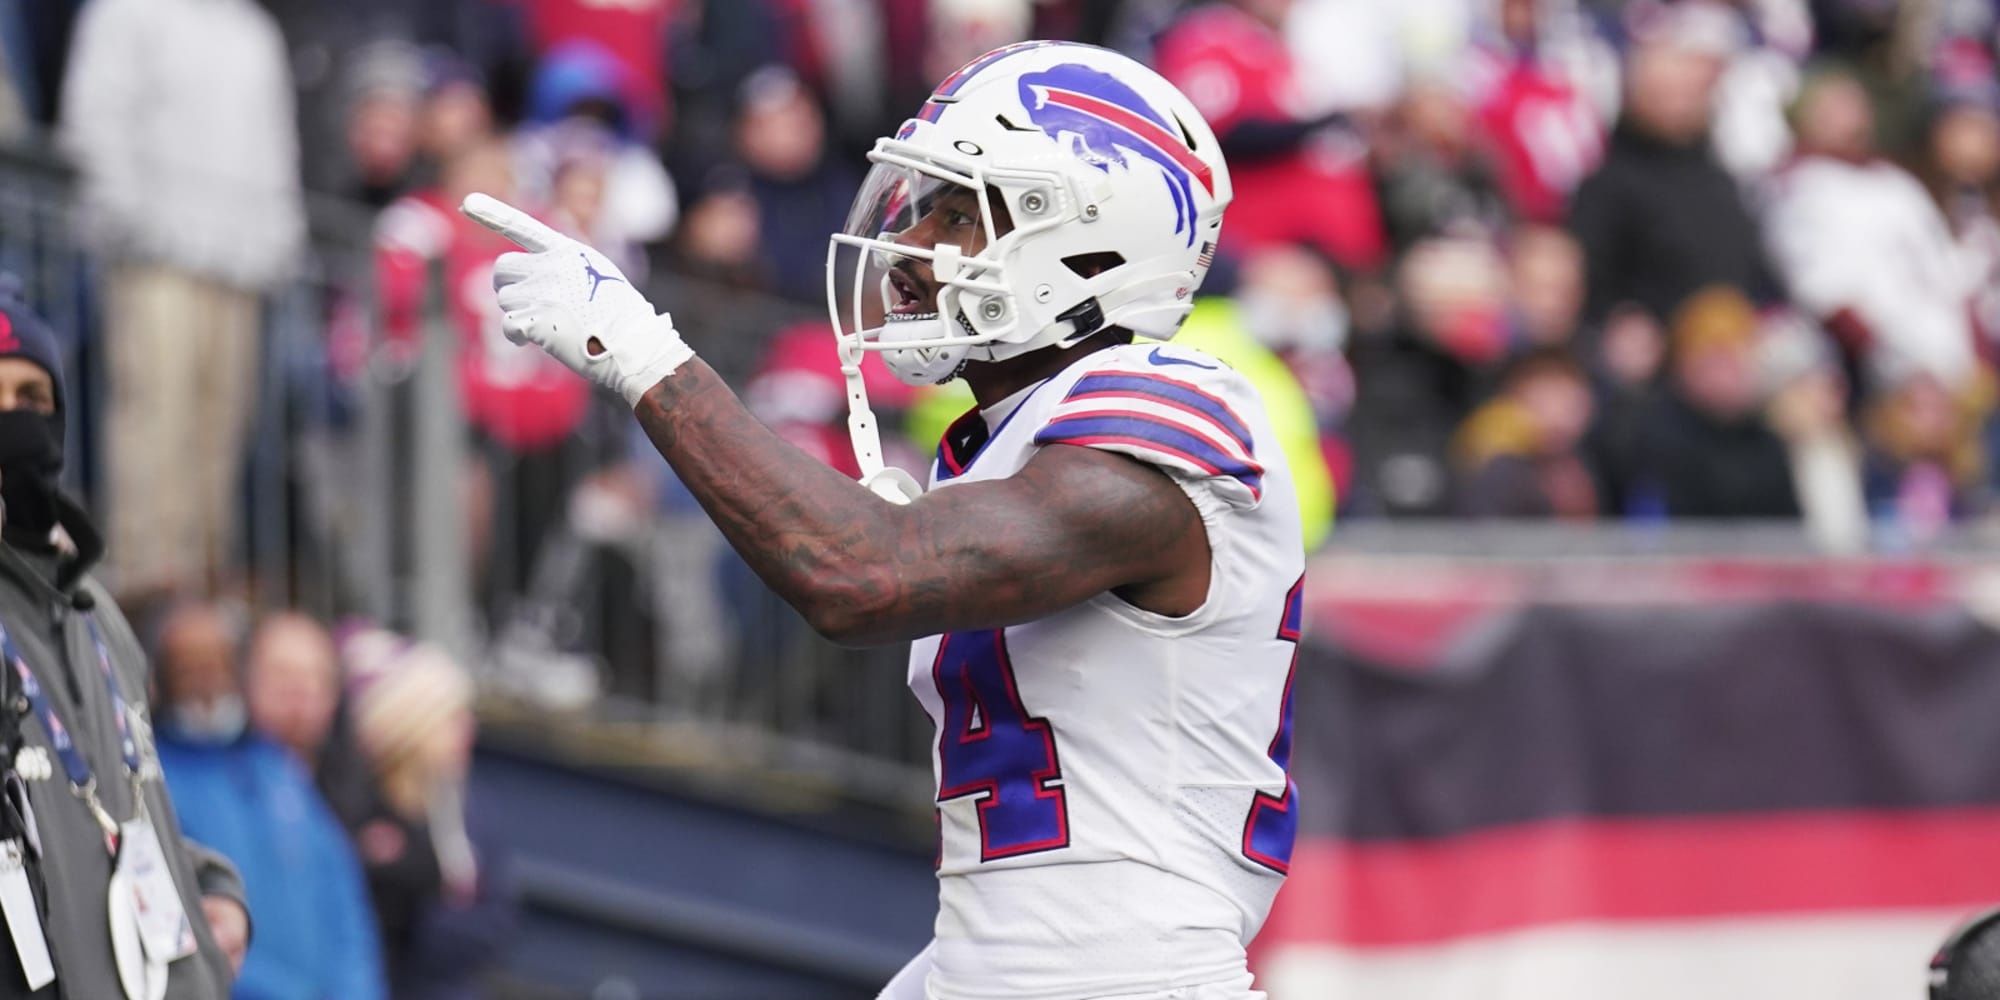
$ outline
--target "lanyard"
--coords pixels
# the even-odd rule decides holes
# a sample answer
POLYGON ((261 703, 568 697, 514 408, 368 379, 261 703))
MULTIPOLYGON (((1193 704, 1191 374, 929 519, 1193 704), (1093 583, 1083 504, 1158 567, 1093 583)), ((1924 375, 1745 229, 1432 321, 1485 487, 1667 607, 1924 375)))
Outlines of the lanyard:
MULTIPOLYGON (((96 793, 96 781, 89 763, 77 747, 72 736, 56 714, 47 693, 30 669, 8 630, 0 623, 0 653, 22 681, 22 692, 45 732, 63 767, 75 793, 84 801, 105 834, 107 847, 115 853, 118 827, 101 804, 96 793)), ((136 787, 141 775, 139 752, 131 730, 120 682, 112 665, 108 648, 94 615, 86 612, 85 621, 93 645, 100 674, 105 684, 112 708, 123 762, 136 787)), ((135 801, 144 802, 135 795, 135 801)))

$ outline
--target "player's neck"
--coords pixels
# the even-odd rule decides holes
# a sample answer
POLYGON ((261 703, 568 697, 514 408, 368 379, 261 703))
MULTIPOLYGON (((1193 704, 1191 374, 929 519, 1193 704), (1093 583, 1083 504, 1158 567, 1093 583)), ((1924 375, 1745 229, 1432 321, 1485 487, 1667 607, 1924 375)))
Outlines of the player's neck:
POLYGON ((1061 371, 1082 357, 1120 344, 1121 340, 1108 336, 1093 336, 1068 348, 1046 348, 997 362, 973 362, 966 365, 962 376, 972 390, 979 409, 985 409, 1003 401, 1022 389, 1046 379, 1061 371))

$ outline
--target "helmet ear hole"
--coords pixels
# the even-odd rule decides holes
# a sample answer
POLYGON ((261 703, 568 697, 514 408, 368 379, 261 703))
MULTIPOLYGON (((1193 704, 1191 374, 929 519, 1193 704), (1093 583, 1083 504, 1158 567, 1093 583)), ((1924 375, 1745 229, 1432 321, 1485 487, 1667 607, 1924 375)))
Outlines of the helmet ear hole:
POLYGON ((1122 255, 1114 251, 1101 251, 1074 255, 1062 258, 1062 263, 1080 278, 1086 279, 1125 264, 1125 260, 1122 255))

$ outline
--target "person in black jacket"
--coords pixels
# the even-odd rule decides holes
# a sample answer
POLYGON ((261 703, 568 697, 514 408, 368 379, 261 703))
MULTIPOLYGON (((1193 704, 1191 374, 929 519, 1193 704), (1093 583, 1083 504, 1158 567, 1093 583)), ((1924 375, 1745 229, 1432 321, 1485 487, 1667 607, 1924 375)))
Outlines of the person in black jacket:
POLYGON ((1764 388, 1760 383, 1757 352, 1758 315, 1739 291, 1718 286, 1691 297, 1674 318, 1670 383, 1647 401, 1639 416, 1634 503, 1640 512, 1659 512, 1675 518, 1793 518, 1800 514, 1787 447, 1768 421, 1764 388))
POLYGON ((1697 289, 1718 284, 1738 289, 1760 304, 1774 299, 1779 291, 1757 227, 1733 179, 1709 148, 1713 88, 1723 67, 1727 43, 1707 17, 1667 11, 1644 28, 1629 60, 1626 103, 1600 168, 1582 183, 1571 202, 1570 224, 1589 262, 1586 321, 1594 327, 1616 312, 1637 308, 1662 323, 1697 289))

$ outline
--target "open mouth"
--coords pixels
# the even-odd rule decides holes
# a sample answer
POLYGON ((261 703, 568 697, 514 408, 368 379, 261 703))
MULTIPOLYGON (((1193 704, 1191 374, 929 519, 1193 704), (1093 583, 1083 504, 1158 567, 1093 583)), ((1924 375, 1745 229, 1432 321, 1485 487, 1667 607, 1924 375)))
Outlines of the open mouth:
POLYGON ((887 274, 890 304, 886 319, 893 322, 934 319, 937 315, 934 294, 926 294, 918 280, 899 268, 891 268, 887 274))

